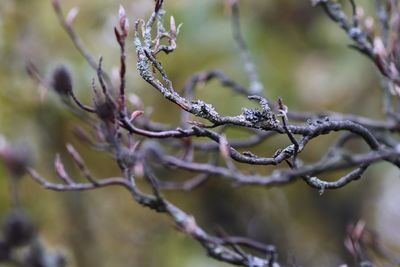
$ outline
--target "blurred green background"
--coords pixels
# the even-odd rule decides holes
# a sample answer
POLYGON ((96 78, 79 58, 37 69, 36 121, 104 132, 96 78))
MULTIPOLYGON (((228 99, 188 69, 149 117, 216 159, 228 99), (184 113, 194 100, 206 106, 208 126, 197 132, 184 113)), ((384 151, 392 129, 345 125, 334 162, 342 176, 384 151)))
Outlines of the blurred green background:
MULTIPOLYGON (((299 182, 285 187, 268 189, 250 187, 234 188, 225 182, 215 179, 193 192, 167 192, 166 197, 196 217, 200 225, 211 232, 221 225, 229 234, 246 236, 260 241, 277 245, 281 262, 293 260, 305 266, 336 266, 351 259, 344 249, 343 242, 347 225, 362 218, 367 221, 367 226, 377 231, 388 246, 399 253, 400 241, 398 226, 400 222, 400 213, 395 204, 400 201, 395 189, 400 187, 398 171, 383 163, 371 168, 363 179, 340 190, 326 192, 322 195, 299 182)), ((249 0, 240 2, 243 31, 258 69, 268 97, 275 100, 281 95, 291 110, 304 111, 332 110, 382 118, 381 93, 376 71, 368 60, 345 46, 349 43, 344 34, 317 8, 312 8, 309 1, 285 0, 270 1, 249 0)), ((73 166, 66 155, 65 142, 73 143, 82 154, 94 173, 99 177, 118 175, 118 168, 109 156, 97 153, 80 144, 72 134, 73 127, 80 122, 51 91, 43 101, 38 88, 25 72, 26 62, 33 61, 47 77, 57 64, 67 64, 74 76, 74 87, 79 97, 87 103, 91 100, 90 83, 95 74, 81 57, 59 25, 49 0, 0 0, 0 133, 9 140, 26 143, 33 151, 35 167, 46 177, 54 178, 53 157, 60 152, 67 166, 73 166)), ((176 267, 191 266, 228 266, 210 259, 196 242, 176 231, 166 217, 143 208, 135 203, 126 191, 116 188, 110 188, 81 193, 61 193, 46 191, 32 181, 30 177, 24 177, 19 187, 23 206, 32 217, 47 245, 68 254, 69 266, 150 266, 176 267)), ((222 0, 166 0, 167 15, 174 15, 176 21, 183 24, 178 40, 178 48, 172 55, 160 57, 176 88, 180 90, 191 74, 202 70, 221 69, 241 83, 247 85, 238 51, 231 37, 230 18, 222 0)), ((145 18, 150 14, 153 4, 151 0, 114 1, 110 0, 60 0, 65 13, 76 5, 80 11, 74 25, 86 45, 95 57, 104 56, 104 69, 110 71, 118 66, 118 48, 112 28, 117 24, 119 3, 124 6, 131 23, 138 18, 145 18)), ((141 98, 146 106, 153 109, 152 120, 179 125, 179 111, 140 79, 135 68, 135 51, 131 41, 128 46, 128 90, 141 98)), ((242 107, 252 105, 249 101, 212 82, 197 92, 197 97, 211 103, 223 114, 237 114, 242 107)), ((301 159, 312 162, 319 158, 336 135, 329 135, 311 142, 301 159)), ((11 203, 6 169, 0 164, 0 223, 9 210, 11 203)), ((286 138, 276 138, 251 151, 270 157, 278 147, 287 144, 286 138)), ((241 136, 244 132, 232 132, 231 137, 241 136)), ((257 168, 262 173, 267 173, 271 169, 257 168)), ((367 15, 372 6, 366 6, 367 15)))

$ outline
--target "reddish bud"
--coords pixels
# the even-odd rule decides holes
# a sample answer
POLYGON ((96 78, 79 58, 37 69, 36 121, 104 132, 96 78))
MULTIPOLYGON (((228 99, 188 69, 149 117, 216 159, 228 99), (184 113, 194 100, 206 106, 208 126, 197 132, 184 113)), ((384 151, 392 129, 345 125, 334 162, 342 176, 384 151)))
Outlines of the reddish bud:
POLYGON ((356 9, 356 19, 359 21, 363 19, 365 15, 365 11, 364 10, 361 6, 357 6, 356 9))
POLYGON ((84 166, 84 164, 83 160, 80 155, 76 150, 71 144, 67 144, 66 147, 68 151, 68 152, 76 163, 77 163, 78 166, 84 166))
POLYGON ((127 18, 126 17, 126 12, 123 6, 121 5, 120 4, 119 13, 119 24, 122 31, 123 36, 127 36, 129 32, 129 22, 127 18))
POLYGON ((53 6, 59 8, 60 6, 60 0, 53 0, 52 2, 53 6))
POLYGON ((5 165, 13 177, 20 177, 25 173, 27 168, 31 162, 31 154, 27 146, 20 144, 13 145, 9 144, 4 140, 0 143, 0 159, 4 160, 5 165))
POLYGON ((229 146, 227 139, 225 135, 221 135, 220 139, 219 140, 219 149, 222 156, 226 159, 228 159, 230 157, 229 146))
POLYGON ((369 17, 366 18, 364 22, 364 25, 368 34, 372 35, 374 33, 375 25, 374 25, 375 23, 373 18, 369 16, 369 17))
POLYGON ((398 79, 399 77, 399 72, 396 66, 392 61, 389 66, 390 72, 390 76, 394 79, 398 79))
POLYGON ((120 4, 119 11, 119 17, 120 23, 126 19, 126 13, 124 7, 121 5, 120 4))
POLYGON ((130 119, 131 123, 132 122, 138 118, 140 116, 144 114, 144 111, 139 110, 135 110, 137 111, 132 112, 130 119))
POLYGON ((126 36, 129 34, 129 20, 127 19, 126 18, 125 23, 123 29, 126 36))
POLYGON ((60 158, 60 155, 58 154, 57 153, 54 164, 56 173, 65 183, 70 184, 71 182, 69 176, 65 170, 64 166, 60 158))
POLYGON ((363 234, 366 226, 366 222, 363 220, 359 220, 353 228, 352 233, 351 231, 351 236, 353 240, 359 240, 363 234))
POLYGON ((77 7, 75 7, 71 9, 68 13, 66 17, 66 21, 67 25, 72 26, 73 22, 74 24, 75 19, 77 16, 79 12, 79 8, 77 7))
POLYGON ((134 166, 134 171, 133 169, 135 177, 136 178, 143 178, 144 176, 144 167, 143 162, 137 162, 134 166))
POLYGON ((374 45, 373 50, 374 54, 377 55, 383 59, 385 59, 387 56, 387 52, 384 44, 381 38, 379 37, 375 37, 373 44, 374 45))
POLYGON ((170 30, 173 35, 176 36, 177 32, 177 30, 175 20, 173 16, 171 16, 170 19, 170 30))

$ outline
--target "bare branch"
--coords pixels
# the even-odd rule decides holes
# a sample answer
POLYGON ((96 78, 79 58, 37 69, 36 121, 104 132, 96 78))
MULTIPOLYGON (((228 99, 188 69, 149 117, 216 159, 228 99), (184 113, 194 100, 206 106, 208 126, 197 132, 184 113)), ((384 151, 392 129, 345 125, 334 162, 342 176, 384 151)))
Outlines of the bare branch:
POLYGON ((244 63, 244 68, 250 82, 250 89, 252 94, 261 94, 264 88, 262 84, 259 79, 257 71, 255 66, 248 51, 247 46, 243 37, 240 26, 239 11, 239 0, 231 0, 232 20, 232 24, 233 36, 240 51, 241 57, 244 63))
MULTIPOLYGON (((67 20, 66 19, 63 14, 59 0, 52 0, 53 8, 61 25, 67 34, 77 50, 85 59, 91 67, 95 70, 97 70, 97 64, 95 59, 88 50, 83 44, 79 36, 75 31, 73 27, 71 21, 72 23, 71 19, 67 20)), ((111 85, 110 79, 107 73, 101 71, 101 76, 103 76, 107 81, 107 83, 111 85)))

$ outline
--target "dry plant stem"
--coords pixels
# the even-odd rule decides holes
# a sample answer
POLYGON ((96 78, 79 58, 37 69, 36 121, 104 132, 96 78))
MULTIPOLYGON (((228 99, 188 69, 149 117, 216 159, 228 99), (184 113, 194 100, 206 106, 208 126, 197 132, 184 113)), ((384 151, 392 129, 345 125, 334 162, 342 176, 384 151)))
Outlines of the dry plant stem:
POLYGON ((383 56, 383 51, 377 50, 376 45, 372 43, 371 37, 357 25, 352 25, 349 21, 342 9, 340 4, 334 1, 330 0, 317 0, 315 4, 321 5, 328 16, 342 28, 355 43, 351 46, 371 59, 379 70, 381 74, 397 85, 400 85, 400 79, 398 76, 398 70, 392 69, 390 60, 389 60, 383 56))
POLYGON ((231 6, 232 18, 232 23, 233 37, 240 51, 241 58, 244 62, 244 69, 249 79, 250 83, 250 88, 251 94, 262 94, 264 89, 262 83, 261 83, 254 63, 253 62, 242 34, 240 26, 239 5, 239 0, 232 0, 231 6))
MULTIPOLYGON (((72 25, 66 21, 66 19, 63 14, 60 3, 60 0, 52 0, 53 8, 61 25, 65 31, 68 35, 70 39, 73 43, 78 52, 82 55, 91 67, 95 70, 97 70, 97 63, 95 59, 84 45, 81 40, 79 36, 75 31, 72 25)), ((107 73, 101 71, 101 75, 106 79, 107 83, 111 86, 111 81, 107 73)))
MULTIPOLYGON (((344 160, 338 159, 335 160, 321 161, 311 165, 307 165, 296 169, 285 169, 275 170, 270 176, 246 175, 239 172, 233 172, 229 169, 204 163, 200 163, 188 162, 172 156, 166 155, 157 155, 162 160, 161 163, 167 168, 172 166, 191 171, 212 174, 217 176, 226 178, 236 184, 247 185, 257 185, 271 187, 269 186, 284 185, 296 181, 297 178, 304 177, 312 177, 319 174, 329 172, 350 168, 356 166, 361 166, 362 171, 365 171, 366 166, 386 159, 395 158, 399 156, 400 152, 395 150, 389 150, 387 151, 371 152, 363 154, 359 154, 349 157, 344 160)), ((351 178, 339 178, 338 180, 344 180, 349 181, 346 183, 339 182, 337 186, 331 187, 327 187, 327 189, 334 189, 342 187, 350 181, 359 178, 354 176, 354 172, 353 171, 348 174, 351 178)), ((306 182, 312 185, 316 188, 321 188, 321 184, 318 183, 318 180, 308 181, 306 182)))
MULTIPOLYGON (((210 256, 218 260, 240 266, 253 266, 257 267, 268 266, 270 260, 260 258, 247 254, 239 254, 225 245, 235 242, 239 243, 245 243, 245 246, 258 250, 262 247, 270 250, 275 251, 273 246, 258 243, 245 242, 242 240, 235 241, 235 239, 229 242, 220 238, 209 235, 197 225, 194 218, 164 199, 156 186, 153 188, 156 195, 148 195, 141 192, 136 186, 134 177, 124 178, 120 177, 101 179, 97 180, 97 184, 89 183, 82 183, 56 184, 49 182, 42 177, 33 169, 28 170, 34 179, 44 187, 51 190, 60 191, 82 191, 114 185, 121 186, 129 190, 136 201, 142 205, 157 211, 168 214, 175 223, 178 229, 200 242, 202 246, 206 248, 210 256)), ((127 174, 130 172, 125 170, 127 174)))
POLYGON ((353 181, 358 180, 366 170, 369 165, 367 164, 363 164, 362 167, 358 168, 344 176, 333 182, 328 182, 321 180, 316 177, 305 177, 304 180, 305 180, 307 184, 317 189, 323 190, 328 189, 335 189, 343 187, 349 183, 353 181))
POLYGON ((126 84, 125 77, 126 68, 125 57, 126 59, 125 50, 125 44, 124 44, 122 45, 121 46, 121 60, 120 77, 121 81, 120 90, 120 109, 123 114, 126 113, 126 109, 125 91, 125 82, 126 84))
POLYGON ((70 94, 70 95, 73 100, 79 108, 80 108, 84 111, 91 113, 95 113, 96 112, 95 109, 89 106, 84 104, 76 97, 74 92, 72 90, 70 94))
POLYGON ((348 120, 361 125, 369 129, 374 130, 387 130, 395 132, 400 132, 400 124, 395 121, 387 121, 377 120, 365 117, 355 115, 351 114, 343 114, 336 112, 330 112, 328 111, 315 113, 309 112, 296 112, 288 111, 287 117, 294 121, 298 121, 303 122, 309 120, 316 120, 320 119, 329 118, 329 120, 336 121, 348 120))
MULTIPOLYGON (((358 50, 372 60, 378 69, 382 76, 381 80, 383 89, 385 96, 383 100, 383 108, 389 121, 394 121, 397 127, 400 121, 399 110, 394 107, 392 103, 400 101, 396 91, 400 84, 398 58, 399 44, 398 40, 400 26, 398 18, 398 4, 391 1, 383 1, 377 0, 376 5, 377 15, 382 36, 376 36, 373 28, 364 30, 357 22, 351 25, 342 9, 340 4, 330 0, 323 1, 314 1, 318 4, 322 6, 329 17, 344 29, 353 41, 352 47, 358 50)), ((351 2, 354 11, 357 8, 353 0, 351 2)), ((353 21, 356 16, 353 15, 353 21)))
MULTIPOLYGON (((236 248, 232 250, 223 244, 227 242, 222 242, 220 238, 210 236, 198 227, 193 217, 188 215, 164 199, 154 183, 150 182, 153 187, 154 195, 148 195, 143 193, 137 188, 134 177, 131 172, 130 163, 124 161, 121 145, 114 137, 113 129, 108 126, 102 128, 107 139, 114 148, 114 152, 122 172, 125 174, 126 178, 116 177, 97 180, 90 176, 89 172, 83 162, 78 153, 74 150, 72 146, 68 146, 69 153, 83 174, 89 181, 89 183, 74 183, 66 172, 58 156, 56 160, 56 170, 59 177, 66 184, 55 184, 47 181, 32 169, 28 170, 34 179, 46 188, 58 191, 86 190, 114 185, 122 186, 130 190, 135 200, 141 204, 157 211, 169 214, 175 222, 179 229, 200 242, 206 249, 210 256, 222 261, 242 266, 265 266, 269 264, 269 260, 256 257, 242 253, 238 253, 236 248)), ((101 60, 97 68, 98 72, 98 78, 104 95, 108 98, 108 92, 106 84, 102 81, 101 60)), ((147 50, 143 53, 155 66, 162 75, 166 76, 161 66, 157 66, 157 63, 151 54, 147 50)), ((121 117, 122 124, 126 126, 132 126, 126 116, 122 112, 121 117)), ((149 21, 147 25, 150 27, 154 21, 161 6, 160 6, 149 21)), ((109 117, 99 115, 105 125, 109 125, 109 117)), ((149 181, 154 181, 147 170, 145 174, 149 181)), ((168 81, 165 76, 163 81, 168 81)), ((121 47, 121 53, 125 52, 121 47)), ((123 78, 121 73, 121 80, 123 78)), ((121 62, 123 61, 121 56, 121 62)))
MULTIPOLYGON (((269 132, 260 132, 253 135, 251 137, 238 139, 230 139, 228 143, 232 146, 231 147, 236 149, 253 147, 267 140, 268 138, 273 136, 277 134, 277 133, 271 131, 269 132)), ((194 143, 193 146, 196 150, 204 151, 213 150, 218 150, 219 147, 217 143, 213 142, 204 142, 200 143, 194 143)))
MULTIPOLYGON (((112 186, 121 186, 128 190, 138 204, 168 215, 180 230, 200 243, 212 258, 235 265, 253 267, 278 266, 276 247, 242 237, 230 236, 222 232, 216 236, 211 236, 198 226, 194 218, 164 198, 161 190, 192 190, 201 186, 211 179, 222 178, 234 185, 250 185, 268 188, 300 181, 322 192, 327 189, 339 189, 361 178, 370 165, 385 161, 400 169, 400 145, 394 133, 400 132, 399 114, 394 107, 393 87, 400 85, 395 62, 396 49, 392 43, 398 39, 390 34, 393 28, 390 22, 394 12, 384 7, 386 2, 378 0, 379 17, 386 47, 390 52, 390 56, 385 57, 383 51, 378 51, 370 32, 363 30, 355 2, 350 0, 352 14, 349 20, 337 1, 317 0, 313 2, 322 6, 327 15, 347 33, 353 42, 353 47, 370 58, 384 78, 384 89, 387 94, 384 108, 387 114, 387 120, 377 120, 366 117, 332 112, 291 112, 280 98, 276 104, 262 96, 262 85, 240 29, 238 0, 231 0, 233 37, 239 48, 246 74, 250 82, 249 88, 244 87, 220 70, 205 71, 193 75, 184 86, 182 96, 177 91, 157 57, 162 52, 169 54, 175 50, 179 28, 171 17, 169 32, 164 25, 163 0, 155 0, 155 8, 147 21, 135 21, 134 43, 137 56, 137 69, 142 79, 181 110, 181 128, 152 122, 141 110, 129 111, 126 105, 126 42, 129 31, 125 11, 120 9, 119 26, 114 32, 120 48, 120 83, 118 99, 113 98, 108 76, 102 69, 102 57, 97 63, 83 45, 80 39, 62 14, 59 1, 53 0, 54 9, 62 25, 78 50, 97 73, 97 78, 101 89, 99 93, 93 81, 95 109, 82 104, 72 92, 70 96, 81 110, 97 115, 97 125, 91 125, 98 139, 92 138, 81 131, 77 134, 84 142, 97 149, 111 153, 120 168, 122 176, 99 179, 94 178, 78 152, 71 144, 67 145, 68 153, 86 181, 80 184, 69 176, 58 155, 55 161, 55 169, 60 182, 52 183, 41 176, 33 169, 28 169, 33 179, 47 189, 58 191, 81 191, 112 186), (258 108, 243 108, 241 113, 235 116, 223 116, 211 105, 194 97, 197 86, 217 79, 223 86, 258 103, 258 108), (341 133, 322 158, 315 163, 301 162, 302 153, 311 140, 335 132, 341 133), (270 156, 257 155, 250 151, 240 153, 239 149, 257 145, 275 135, 285 135, 288 143, 277 150, 264 152, 270 156), (153 170, 154 164, 167 170, 176 169, 197 173, 182 182, 177 182, 173 174, 169 180, 158 178, 153 170), (236 162, 249 165, 277 165, 288 163, 289 167, 276 169, 266 176, 238 169, 236 162), (347 142, 353 138, 362 139, 367 145, 368 152, 344 154, 343 150, 347 142), (225 134, 228 127, 245 129, 253 134, 249 138, 228 140, 225 134), (142 176, 152 189, 152 194, 144 194, 135 182, 142 176), (317 177, 346 169, 346 174, 330 182, 317 177), (206 153, 208 163, 194 161, 194 152, 206 153), (172 146, 180 151, 176 154, 164 152, 163 146, 172 146), (218 155, 223 157, 227 167, 218 166, 218 155), (261 258, 246 252, 250 251, 264 254, 261 258), (199 138, 207 138, 207 142, 194 141, 199 138), (202 120, 189 122, 192 117, 202 120)), ((31 68, 29 73, 38 81, 36 68, 31 68)))
MULTIPOLYGON (((184 97, 188 102, 192 102, 194 99, 195 90, 199 84, 205 84, 209 82, 214 79, 219 80, 222 86, 230 88, 234 92, 242 95, 246 97, 252 94, 249 90, 236 82, 226 75, 223 71, 219 70, 213 70, 211 71, 201 72, 193 75, 186 83, 183 90, 184 92, 184 97)), ((186 125, 189 120, 190 113, 186 112, 182 109, 181 118, 182 125, 186 125)))
POLYGON ((77 166, 81 172, 84 177, 91 183, 95 185, 97 184, 97 180, 90 174, 90 172, 81 156, 71 144, 67 144, 66 146, 67 150, 74 162, 77 166))
MULTIPOLYGON (((379 130, 388 130, 396 132, 400 132, 400 124, 395 121, 386 121, 376 120, 366 117, 359 116, 351 114, 345 114, 329 111, 315 113, 309 112, 298 112, 288 111, 287 115, 289 119, 302 122, 309 120, 314 120, 328 118, 333 121, 340 121, 347 120, 352 121, 370 129, 379 130)), ((201 72, 194 75, 190 78, 184 87, 184 94, 186 99, 190 102, 194 99, 194 92, 198 84, 203 84, 207 83, 213 79, 218 79, 224 87, 231 88, 233 92, 240 94, 246 97, 252 94, 249 90, 230 78, 222 70, 214 70, 206 72, 201 72)), ((186 123, 189 119, 189 113, 182 111, 182 123, 186 123)))
POLYGON ((64 184, 52 183, 43 178, 38 172, 33 169, 28 169, 29 172, 33 179, 47 189, 55 191, 83 191, 92 189, 97 188, 101 188, 116 185, 125 187, 129 189, 129 182, 124 178, 119 177, 103 179, 99 180, 96 184, 92 183, 80 183, 64 184))
POLYGON ((283 100, 280 98, 279 97, 278 103, 280 115, 282 118, 283 129, 284 129, 289 139, 293 145, 293 159, 292 164, 293 168, 297 168, 298 164, 297 163, 297 155, 299 151, 299 144, 288 127, 287 126, 287 119, 288 121, 287 115, 287 111, 288 111, 287 107, 283 104, 283 100))
MULTIPOLYGON (((290 133, 299 134, 309 137, 310 140, 323 134, 327 134, 332 131, 349 131, 363 138, 366 142, 373 150, 377 150, 380 145, 374 136, 366 129, 361 126, 350 121, 336 122, 325 121, 309 126, 289 126, 286 128, 292 132, 290 133)), ((212 131, 197 127, 196 126, 186 130, 181 129, 159 132, 155 132, 139 129, 132 124, 126 117, 123 122, 124 127, 133 133, 153 138, 179 138, 192 136, 203 137, 207 137, 217 142, 219 142, 220 135, 212 131)), ((275 165, 291 157, 295 152, 289 147, 283 150, 284 153, 280 153, 281 156, 277 156, 272 158, 261 158, 247 157, 237 152, 234 148, 230 147, 231 157, 236 160, 244 163, 266 165, 275 165)), ((299 147, 300 152, 304 147, 299 147)), ((283 128, 279 132, 285 132, 283 128)))
POLYGON ((118 43, 120 47, 120 86, 119 90, 118 109, 121 114, 126 114, 127 110, 126 109, 126 98, 125 93, 126 81, 125 77, 126 73, 126 52, 125 50, 126 42, 129 32, 129 23, 126 17, 125 9, 120 5, 119 16, 119 23, 120 29, 114 28, 114 32, 118 43))
MULTIPOLYGON (((288 112, 288 117, 294 120, 299 120, 304 121, 308 119, 314 119, 326 117, 330 117, 331 120, 350 120, 356 122, 365 126, 379 129, 387 129, 395 131, 399 131, 399 127, 398 123, 392 122, 375 121, 368 118, 360 117, 352 115, 342 114, 329 112, 319 113, 302 113, 288 112)), ((88 51, 84 47, 81 43, 79 36, 78 37, 71 25, 66 22, 61 10, 59 2, 60 1, 54 0, 53 5, 57 15, 61 23, 69 35, 70 39, 73 41, 77 48, 81 53, 87 60, 92 67, 96 66, 93 68, 98 69, 98 65, 88 51)), ((156 16, 152 16, 147 25, 153 25, 156 16)), ((100 69, 101 73, 106 74, 100 69)), ((346 27, 347 30, 350 27, 346 27)))
MULTIPOLYGON (((35 65, 31 62, 29 62, 26 67, 27 72, 30 77, 39 85, 43 86, 46 90, 50 90, 51 86, 48 81, 44 78, 35 65)), ((95 113, 95 109, 89 106, 82 103, 77 97, 74 92, 74 89, 67 93, 79 108, 86 112, 93 113, 95 113)))
POLYGON ((102 67, 103 57, 100 57, 99 60, 98 64, 96 65, 97 77, 101 87, 103 93, 106 98, 110 103, 114 103, 115 106, 115 104, 113 98, 111 95, 108 87, 104 80, 104 74, 103 76, 104 70, 103 72, 102 67))

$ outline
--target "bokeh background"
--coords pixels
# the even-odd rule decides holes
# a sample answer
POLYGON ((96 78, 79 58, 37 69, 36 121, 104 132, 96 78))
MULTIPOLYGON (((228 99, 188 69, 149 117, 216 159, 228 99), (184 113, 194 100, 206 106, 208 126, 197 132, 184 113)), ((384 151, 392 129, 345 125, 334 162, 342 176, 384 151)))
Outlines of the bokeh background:
MULTIPOLYGON (((191 192, 167 192, 166 197, 188 212, 195 215, 200 225, 211 232, 218 227, 223 227, 229 234, 246 236, 260 241, 277 245, 281 262, 295 261, 305 266, 335 266, 352 260, 343 245, 347 225, 362 219, 379 234, 385 245, 395 252, 400 253, 400 211, 398 207, 400 182, 399 171, 382 162, 370 169, 362 179, 340 190, 328 191, 321 195, 300 182, 283 187, 268 189, 250 187, 234 188, 227 183, 216 179, 191 192)), ((311 7, 309 1, 285 0, 273 1, 241 0, 242 28, 269 98, 276 99, 281 95, 291 110, 304 111, 332 110, 382 118, 382 97, 378 76, 371 63, 359 54, 347 48, 348 41, 344 33, 325 16, 320 9, 311 7)), ((96 175, 100 177, 118 175, 118 168, 109 156, 92 151, 78 142, 72 133, 73 127, 80 122, 51 91, 42 100, 40 90, 24 71, 27 62, 32 61, 48 77, 56 65, 66 64, 74 75, 74 87, 79 97, 88 103, 91 99, 90 83, 95 74, 78 53, 59 25, 49 0, 0 0, 0 134, 12 142, 21 142, 31 149, 35 167, 46 177, 55 177, 53 166, 54 154, 60 153, 66 165, 74 169, 66 154, 65 143, 69 142, 75 145, 96 175)), ((208 258, 197 243, 176 231, 166 217, 143 208, 132 201, 128 192, 117 188, 110 188, 81 193, 61 193, 46 191, 32 181, 30 177, 23 177, 19 187, 22 205, 37 226, 42 237, 50 247, 67 253, 70 267, 107 266, 161 266, 165 267, 228 266, 208 258)), ((222 0, 166 0, 167 15, 173 14, 177 23, 183 23, 178 41, 178 48, 172 55, 160 57, 176 88, 180 89, 193 72, 218 68, 245 85, 247 81, 238 51, 231 37, 230 18, 222 0)), ((153 7, 152 0, 74 0, 60 1, 65 12, 78 5, 80 11, 75 23, 75 28, 95 57, 103 55, 105 70, 110 71, 118 66, 118 48, 112 29, 117 23, 119 5, 123 3, 132 24, 134 19, 148 17, 153 7)), ((153 109, 152 120, 179 125, 179 111, 140 79, 135 68, 135 51, 131 41, 128 46, 128 90, 141 98, 146 106, 153 109)), ((213 104, 223 114, 237 114, 243 106, 250 106, 250 102, 213 82, 198 91, 196 97, 213 104)), ((4 165, 0 165, 0 223, 11 208, 8 174, 4 165)), ((302 155, 302 159, 310 162, 318 159, 336 135, 330 135, 316 139, 302 155)), ((286 138, 276 138, 271 142, 266 142, 252 152, 271 156, 278 146, 287 144, 286 138)), ((366 14, 373 15, 371 1, 358 1, 365 6, 366 14)), ((232 132, 228 136, 239 137, 244 135, 242 131, 232 132)), ((354 143, 353 148, 362 150, 362 144, 354 143)), ((268 173, 269 169, 257 168, 262 173, 268 173)))

